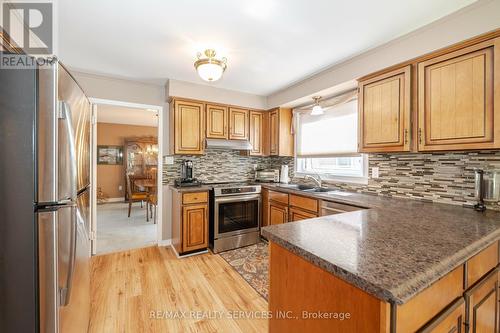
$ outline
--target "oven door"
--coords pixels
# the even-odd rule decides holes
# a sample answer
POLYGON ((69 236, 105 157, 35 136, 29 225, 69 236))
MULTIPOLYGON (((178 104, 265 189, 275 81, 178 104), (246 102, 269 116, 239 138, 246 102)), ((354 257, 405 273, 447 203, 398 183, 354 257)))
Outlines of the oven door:
POLYGON ((250 195, 227 197, 223 197, 215 198, 214 206, 214 238, 218 239, 218 238, 240 234, 253 231, 258 231, 260 226, 260 218, 261 194, 250 195))

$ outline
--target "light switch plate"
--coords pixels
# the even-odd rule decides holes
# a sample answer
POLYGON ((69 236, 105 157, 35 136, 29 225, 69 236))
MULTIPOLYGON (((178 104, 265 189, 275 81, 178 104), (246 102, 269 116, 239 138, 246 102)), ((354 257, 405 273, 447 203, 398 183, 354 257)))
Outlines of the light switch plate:
POLYGON ((379 178, 379 167, 372 167, 372 178, 379 178))
POLYGON ((173 156, 164 156, 164 164, 171 165, 175 164, 174 163, 174 159, 173 156))

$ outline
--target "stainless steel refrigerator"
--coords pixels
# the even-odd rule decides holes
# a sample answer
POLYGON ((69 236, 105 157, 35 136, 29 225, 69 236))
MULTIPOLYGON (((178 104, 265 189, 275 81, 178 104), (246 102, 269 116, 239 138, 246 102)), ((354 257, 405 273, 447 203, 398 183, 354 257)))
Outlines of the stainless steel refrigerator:
POLYGON ((91 104, 78 84, 65 67, 55 60, 51 65, 30 69, 0 69, 0 332, 87 332, 89 323, 90 297, 90 158, 91 104))

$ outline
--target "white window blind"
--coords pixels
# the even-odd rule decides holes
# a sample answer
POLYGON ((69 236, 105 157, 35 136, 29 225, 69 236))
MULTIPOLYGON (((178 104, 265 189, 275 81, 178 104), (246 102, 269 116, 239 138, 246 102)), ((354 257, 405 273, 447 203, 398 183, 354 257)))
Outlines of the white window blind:
POLYGON ((360 156, 357 152, 358 141, 357 132, 357 99, 325 110, 324 114, 314 116, 307 113, 299 113, 296 115, 297 119, 296 133, 297 137, 297 157, 307 157, 360 156))

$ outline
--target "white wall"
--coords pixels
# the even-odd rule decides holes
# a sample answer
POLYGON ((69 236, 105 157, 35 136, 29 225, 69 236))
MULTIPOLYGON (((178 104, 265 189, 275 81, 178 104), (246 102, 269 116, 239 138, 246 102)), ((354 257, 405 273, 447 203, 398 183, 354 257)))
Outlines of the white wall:
POLYGON ((500 28, 500 0, 479 0, 478 2, 457 12, 393 41, 330 68, 279 92, 268 96, 267 103, 268 108, 285 105, 292 106, 303 103, 305 96, 308 101, 310 96, 348 82, 356 84, 353 80, 376 71, 467 39, 495 29, 500 28))
POLYGON ((265 96, 262 96, 251 94, 225 89, 218 88, 203 84, 197 84, 189 82, 170 79, 168 83, 168 96, 182 97, 187 98, 203 100, 225 104, 229 104, 259 109, 267 109, 267 101, 265 96))
MULTIPOLYGON (((168 153, 168 104, 166 103, 165 86, 151 84, 135 81, 79 72, 75 71, 70 71, 84 90, 88 97, 134 103, 162 106, 164 114, 163 119, 163 156, 168 153)), ((163 202, 162 219, 163 223, 162 228, 162 240, 169 240, 171 232, 170 213, 170 199, 165 195, 168 191, 166 186, 163 186, 163 202)))
POLYGON ((71 71, 88 96, 96 98, 107 99, 133 103, 147 104, 152 105, 163 106, 165 99, 165 91, 162 85, 149 84, 137 81, 116 78, 99 75, 84 73, 71 70, 71 71))

